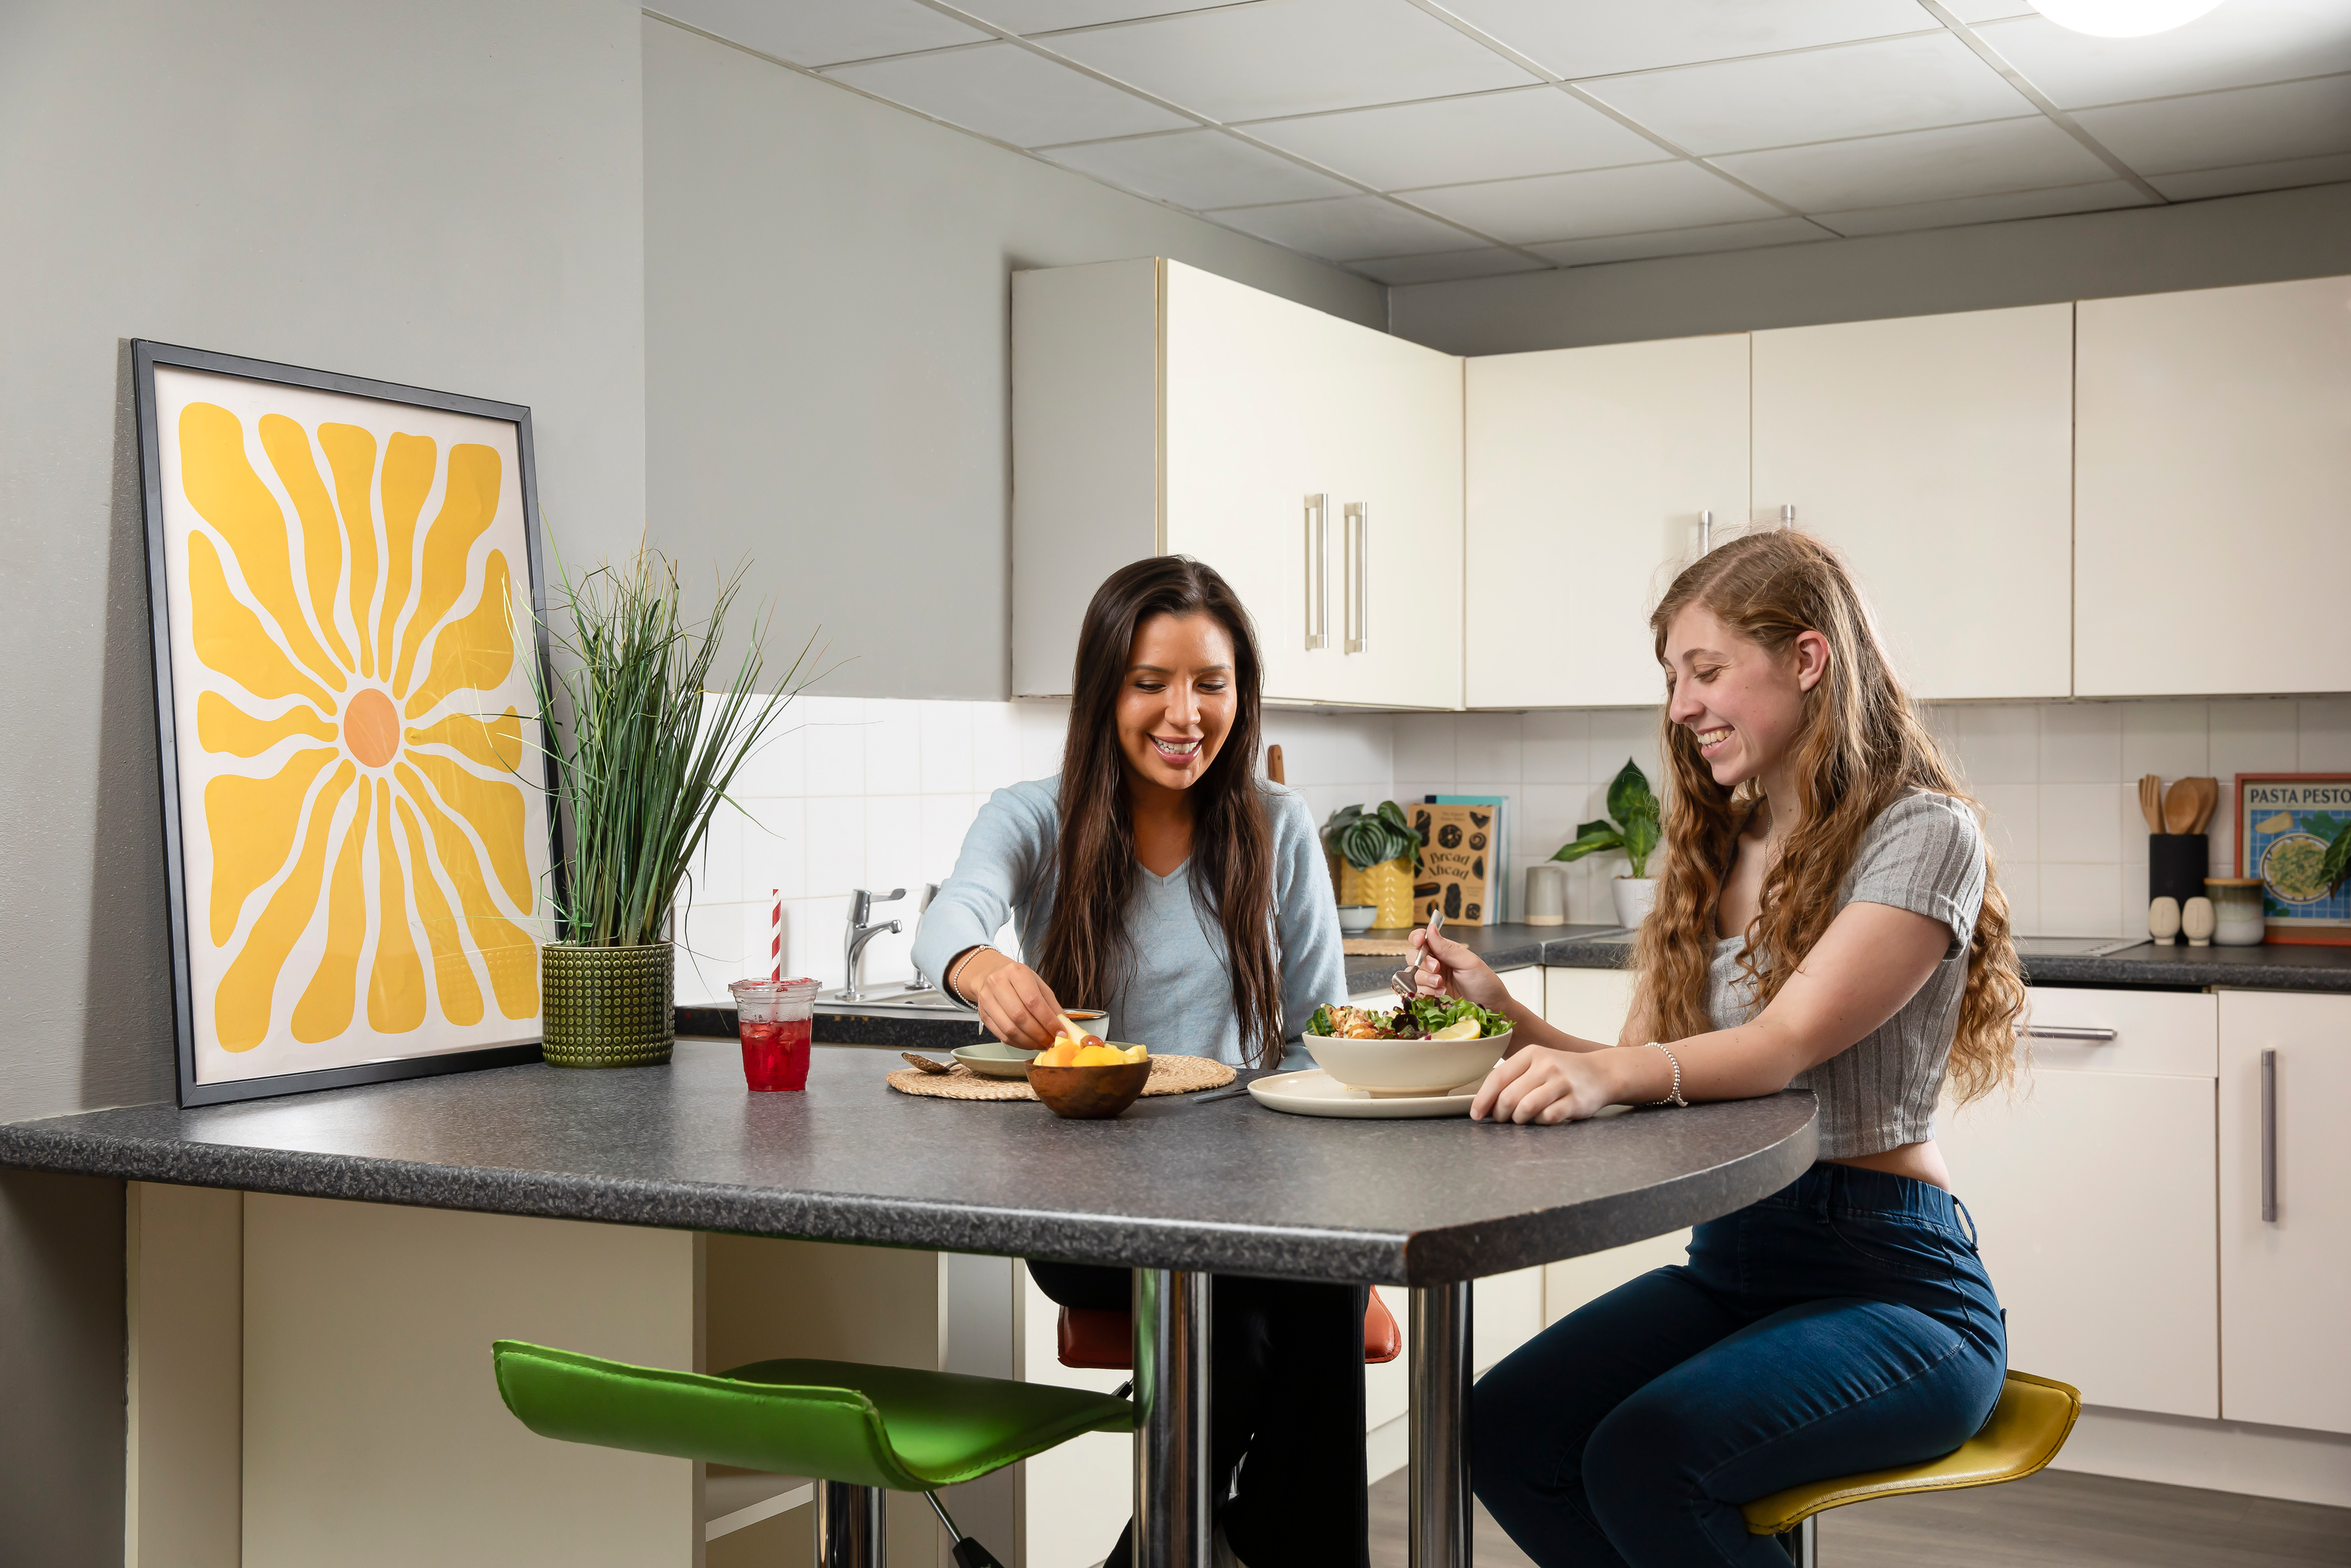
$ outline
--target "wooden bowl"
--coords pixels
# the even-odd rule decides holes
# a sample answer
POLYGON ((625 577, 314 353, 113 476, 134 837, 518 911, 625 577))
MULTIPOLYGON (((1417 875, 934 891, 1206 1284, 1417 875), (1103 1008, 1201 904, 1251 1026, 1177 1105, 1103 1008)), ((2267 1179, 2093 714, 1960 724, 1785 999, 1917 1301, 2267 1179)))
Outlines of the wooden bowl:
POLYGON ((1032 1061, 1026 1068, 1028 1081, 1040 1100, 1059 1116, 1075 1119, 1099 1119, 1117 1116, 1140 1097, 1150 1075, 1150 1061, 1086 1066, 1041 1066, 1032 1061))

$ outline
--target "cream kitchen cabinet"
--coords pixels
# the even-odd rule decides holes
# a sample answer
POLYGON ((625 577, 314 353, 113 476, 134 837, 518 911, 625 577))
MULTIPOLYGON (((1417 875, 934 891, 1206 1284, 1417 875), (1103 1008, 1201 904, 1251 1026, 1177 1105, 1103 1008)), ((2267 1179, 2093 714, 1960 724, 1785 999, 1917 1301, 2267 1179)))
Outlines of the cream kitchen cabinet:
POLYGON ((2351 1306, 2351 1145, 2343 1134, 2346 1105, 2351 1105, 2351 997, 2224 990, 2220 995, 2220 1249, 2222 1416, 2231 1420, 2351 1433, 2351 1360, 2341 1344, 2347 1306, 2351 1306))
POLYGON ((2016 1090, 1938 1115, 1935 1131, 1959 1196, 1977 1224, 1981 1255, 2006 1312, 2011 1365, 2075 1385, 2091 1404, 2211 1419, 2221 1413, 2214 1175, 2216 1011, 2211 995, 2040 988, 2032 992, 2032 1069, 2016 1090))
POLYGON ((2073 537, 2072 533, 2073 305, 2056 305, 1761 331, 1753 335, 1752 507, 1757 522, 1774 527, 1789 506, 1796 526, 1842 549, 1867 592, 1890 653, 1913 695, 1929 699, 2062 697, 2072 693, 2073 537))
POLYGON ((1171 261, 1144 258, 1016 274, 1013 296, 1013 693, 1022 696, 1068 694, 1081 617, 1094 589, 1116 567, 1158 553, 1191 554, 1226 575, 1253 616, 1265 661, 1264 692, 1272 700, 1451 709, 1460 705, 1462 361, 1171 261))
POLYGON ((1466 363, 1466 579, 1473 611, 1465 631, 1468 707, 1641 706, 1661 701, 1663 686, 1646 619, 1672 576, 1698 553, 1707 537, 1699 518, 1709 512, 1716 543, 1740 528, 1749 506, 1749 336, 1738 334, 1474 358, 1466 363))
POLYGON ((2351 277, 2336 277, 2082 302, 2078 308, 2075 692, 2086 696, 2351 691, 2351 639, 2324 632, 2333 617, 2319 591, 2351 481, 2351 277))

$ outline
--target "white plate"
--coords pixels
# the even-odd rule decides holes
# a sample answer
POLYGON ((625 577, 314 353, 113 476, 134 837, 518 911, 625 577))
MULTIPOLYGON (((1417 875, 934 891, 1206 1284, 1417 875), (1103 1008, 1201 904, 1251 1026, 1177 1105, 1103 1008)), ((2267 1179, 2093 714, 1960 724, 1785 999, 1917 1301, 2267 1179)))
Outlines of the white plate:
POLYGON ((1251 1097, 1271 1109, 1296 1114, 1359 1119, 1428 1118, 1467 1115, 1479 1083, 1467 1083, 1439 1096, 1375 1097, 1365 1091, 1345 1088, 1319 1068, 1279 1074, 1251 1081, 1248 1086, 1251 1097))

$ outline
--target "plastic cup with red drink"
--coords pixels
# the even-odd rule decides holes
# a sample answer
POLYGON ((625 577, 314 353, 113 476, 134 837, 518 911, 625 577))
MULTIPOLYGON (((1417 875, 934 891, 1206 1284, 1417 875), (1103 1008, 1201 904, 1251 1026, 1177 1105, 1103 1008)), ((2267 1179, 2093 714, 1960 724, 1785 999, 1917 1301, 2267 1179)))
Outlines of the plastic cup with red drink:
POLYGON ((810 1065, 814 997, 819 984, 813 977, 789 980, 756 979, 730 983, 738 1016, 738 1034, 747 1084, 754 1092, 804 1091, 810 1065))

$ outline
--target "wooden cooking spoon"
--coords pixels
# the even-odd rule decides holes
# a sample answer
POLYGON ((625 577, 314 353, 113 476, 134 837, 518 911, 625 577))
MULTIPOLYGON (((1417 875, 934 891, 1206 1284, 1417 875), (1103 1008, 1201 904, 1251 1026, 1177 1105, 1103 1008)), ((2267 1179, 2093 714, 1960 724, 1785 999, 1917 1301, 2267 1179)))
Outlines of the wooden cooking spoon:
POLYGON ((2196 809, 2188 780, 2182 779, 2173 783, 2164 794, 2162 811, 2166 833, 2181 834, 2190 832, 2196 809))
POLYGON ((2143 775, 2138 783, 2139 802, 2150 833, 2160 833, 2164 831, 2162 805, 2162 784, 2159 777, 2154 774, 2143 775))
POLYGON ((2182 780, 2183 785, 2192 788, 2191 800, 2195 808, 2189 832, 2204 833, 2216 809, 2219 796, 2217 779, 2210 777, 2200 777, 2182 780))

